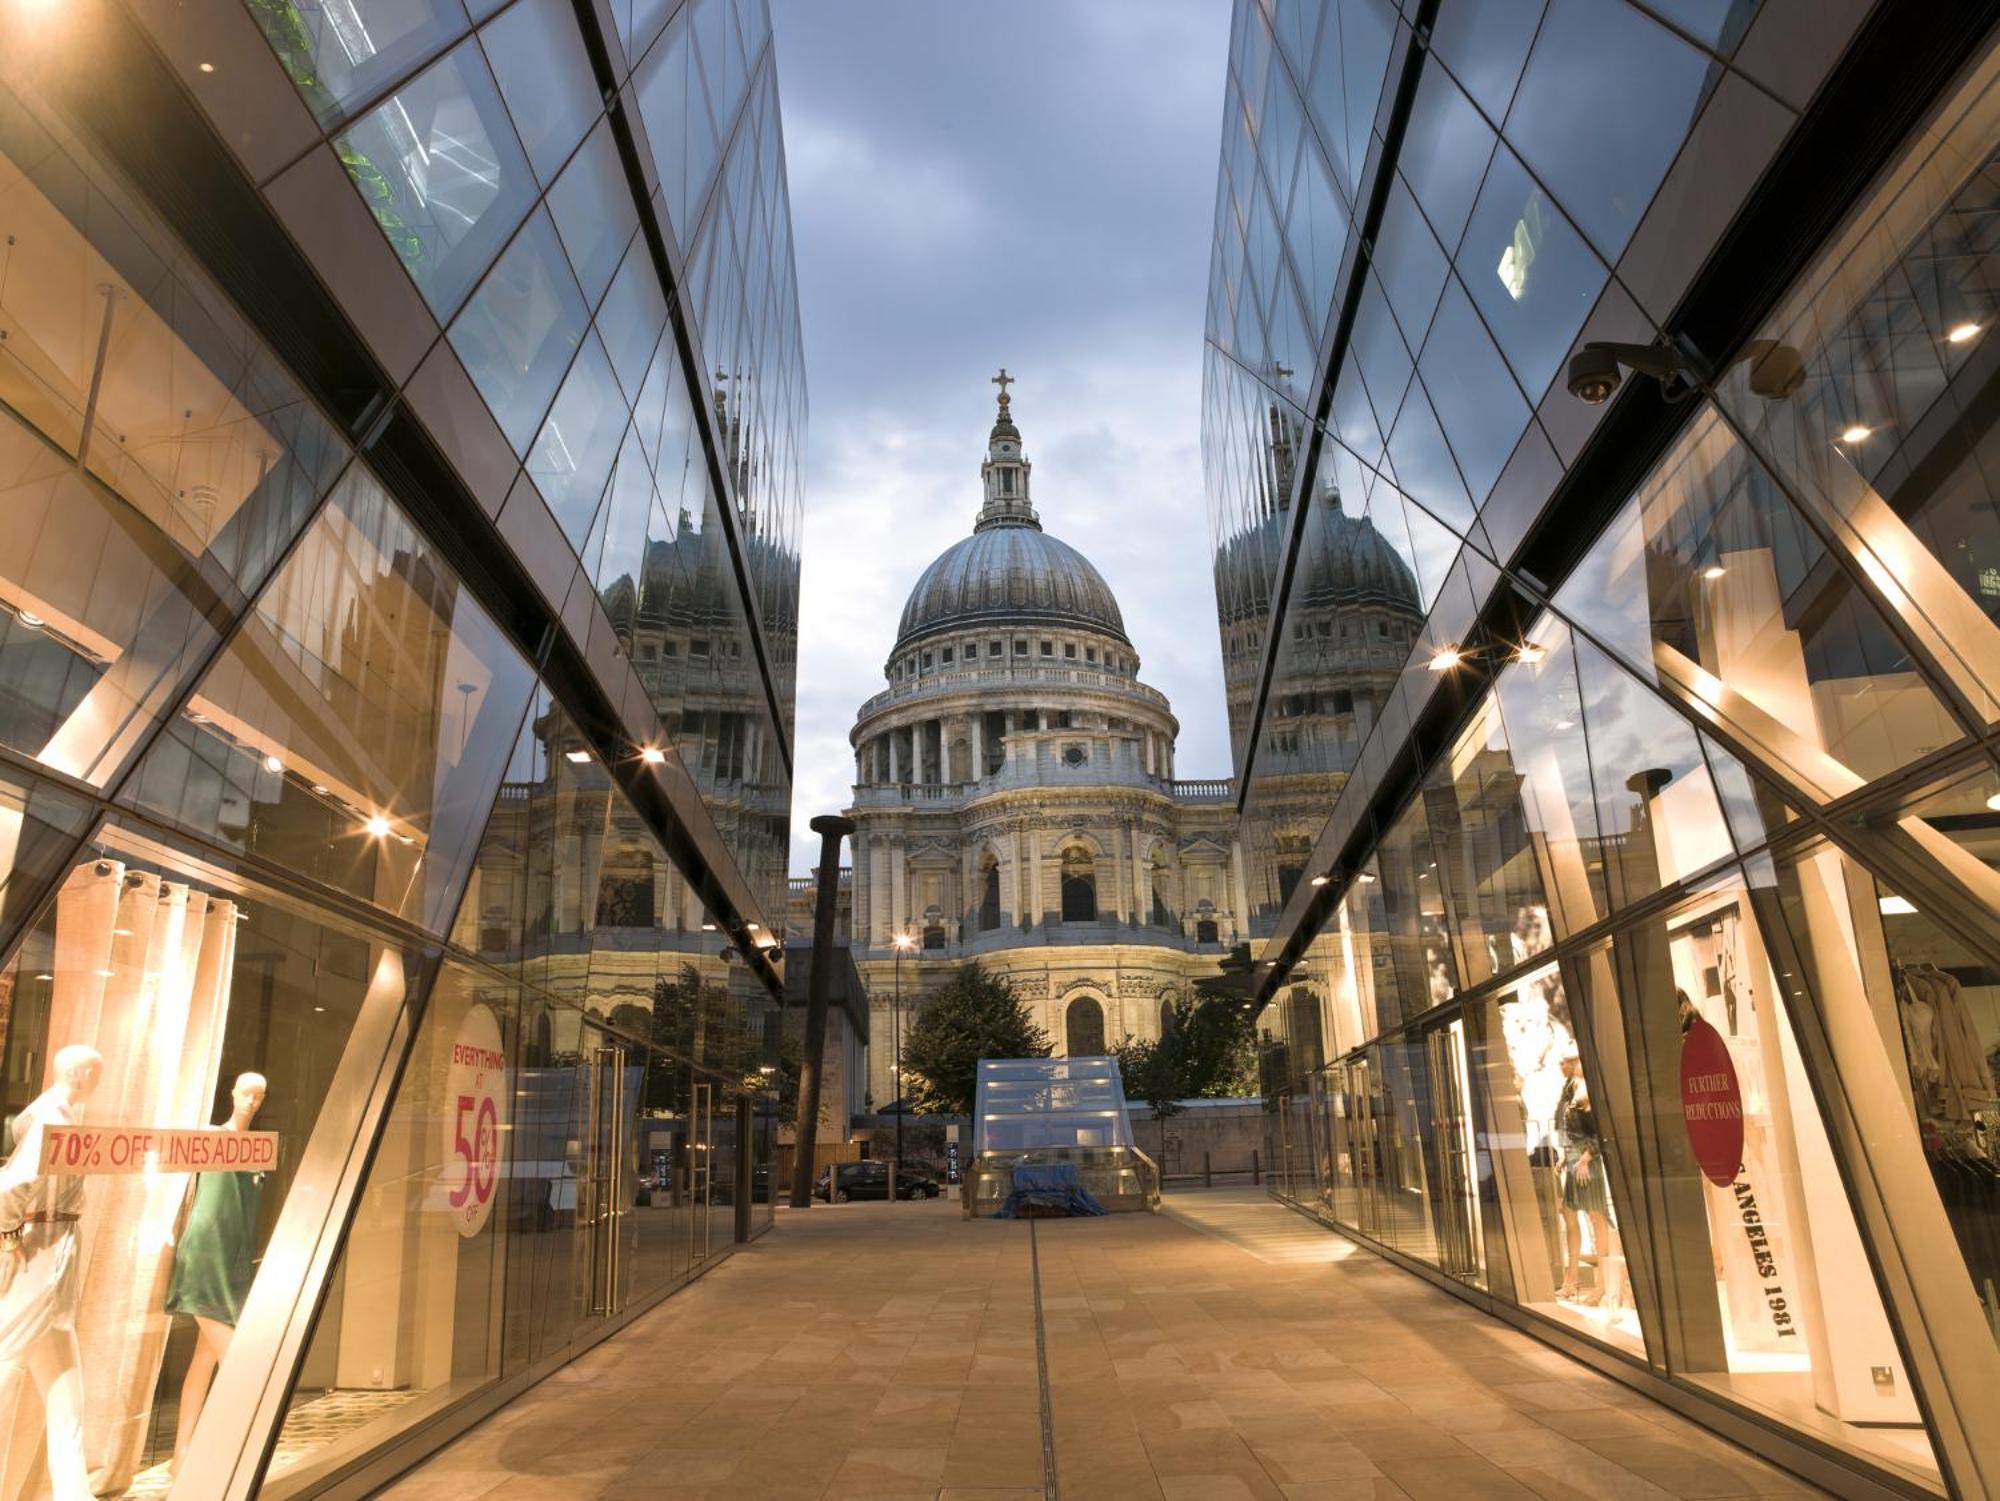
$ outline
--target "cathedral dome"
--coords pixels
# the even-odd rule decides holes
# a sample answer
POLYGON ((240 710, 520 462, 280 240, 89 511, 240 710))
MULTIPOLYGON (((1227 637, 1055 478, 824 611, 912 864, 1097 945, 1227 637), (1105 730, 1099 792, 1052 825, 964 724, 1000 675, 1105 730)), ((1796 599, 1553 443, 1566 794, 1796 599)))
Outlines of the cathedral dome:
POLYGON ((1117 601, 1099 571, 1073 547, 1044 532, 1030 498, 1031 466, 1021 451, 1021 434, 1011 415, 1007 386, 1015 382, 1003 369, 993 382, 1001 387, 996 421, 989 435, 987 460, 981 466, 984 500, 971 535, 942 553, 920 575, 904 607, 892 658, 917 641, 954 632, 1030 626, 1046 629, 1074 628, 1108 636, 1129 647, 1117 601))
MULTIPOLYGON (((1313 509, 1320 535, 1308 539, 1302 572, 1296 586, 1302 608, 1384 607, 1421 619, 1424 613, 1416 579, 1411 567, 1367 517, 1345 513, 1338 490, 1329 488, 1313 509)), ((1279 508, 1224 544, 1217 567, 1233 586, 1229 594, 1239 607, 1230 617, 1245 613, 1261 618, 1269 610, 1266 589, 1282 548, 1282 528, 1289 523, 1289 509, 1279 508)))
POLYGON ((1082 554, 1029 521, 985 525, 938 556, 918 579, 902 612, 895 652, 920 639, 962 629, 979 630, 994 625, 1031 624, 1044 627, 1074 627, 1108 635, 1129 646, 1116 598, 1100 573, 1082 554))

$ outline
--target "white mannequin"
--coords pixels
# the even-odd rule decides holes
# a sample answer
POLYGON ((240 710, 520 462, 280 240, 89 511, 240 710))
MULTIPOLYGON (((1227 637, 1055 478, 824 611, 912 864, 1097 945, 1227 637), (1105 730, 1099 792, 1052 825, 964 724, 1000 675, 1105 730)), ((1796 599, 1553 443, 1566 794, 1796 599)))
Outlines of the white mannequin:
MULTIPOLYGON (((176 1468, 189 1443, 213 1377, 228 1348, 234 1327, 222 1320, 195 1314, 196 1343, 181 1387, 172 1468, 176 1468)), ((248 1072, 238 1075, 231 1092, 232 1114, 222 1129, 239 1132, 248 1129, 265 1100, 269 1083, 262 1074, 248 1072)), ((194 1191, 190 1184, 190 1203, 194 1191)))
POLYGON ((75 1325, 80 1280, 78 1230, 84 1198, 82 1178, 40 1175, 45 1128, 79 1124, 84 1105, 102 1077, 103 1059, 95 1049, 79 1044, 62 1048, 53 1059, 51 1084, 16 1119, 16 1149, 0 1172, 0 1398, 25 1376, 35 1381, 45 1407, 48 1472, 55 1501, 92 1501, 83 1440, 83 1382, 75 1325))

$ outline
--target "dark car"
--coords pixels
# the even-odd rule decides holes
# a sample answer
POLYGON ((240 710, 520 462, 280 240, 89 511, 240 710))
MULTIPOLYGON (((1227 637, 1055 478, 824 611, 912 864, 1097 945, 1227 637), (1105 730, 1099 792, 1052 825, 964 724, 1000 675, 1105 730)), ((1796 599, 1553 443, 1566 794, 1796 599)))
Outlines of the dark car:
MULTIPOLYGON (((766 1203, 770 1201, 770 1168, 764 1164, 755 1164, 752 1171, 751 1202, 756 1203, 766 1203)), ((710 1186, 710 1204, 727 1206, 733 1203, 735 1186, 732 1175, 726 1177, 719 1175, 710 1186)))
MULTIPOLYGON (((876 1161, 836 1164, 834 1169, 822 1172, 815 1185, 815 1197, 828 1200, 830 1189, 832 1202, 888 1199, 890 1163, 876 1161), (830 1183, 830 1173, 837 1173, 837 1181, 830 1183)), ((940 1190, 936 1180, 907 1165, 897 1176, 897 1197, 906 1200, 935 1198, 940 1190)))

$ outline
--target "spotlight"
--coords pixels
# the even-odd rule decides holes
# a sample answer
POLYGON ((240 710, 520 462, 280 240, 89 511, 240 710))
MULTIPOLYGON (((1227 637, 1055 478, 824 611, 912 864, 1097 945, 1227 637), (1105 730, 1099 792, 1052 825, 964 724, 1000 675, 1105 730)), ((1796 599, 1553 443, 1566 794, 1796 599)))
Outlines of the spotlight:
POLYGON ((1859 444, 1871 436, 1872 431, 1870 427, 1858 423, 1847 426, 1840 434, 1840 442, 1850 445, 1859 444))
POLYGON ((284 769, 284 764, 279 756, 272 754, 267 754, 262 759, 262 766, 265 771, 274 774, 281 774, 284 769))
POLYGON ((1445 672, 1457 667, 1463 660, 1464 654, 1457 646, 1447 646, 1441 648, 1433 655, 1428 664, 1428 670, 1437 673, 1445 672))
POLYGON ((1523 641, 1517 648, 1515 655, 1517 661, 1530 665, 1536 664, 1546 659, 1548 653, 1547 648, 1536 643, 1523 641))
POLYGON ((199 71, 205 74, 212 74, 216 71, 214 63, 204 61, 198 64, 199 71))
POLYGON ((1702 572, 1702 576, 1705 580, 1714 581, 1723 577, 1726 573, 1727 569, 1718 564, 1707 566, 1702 572))
POLYGON ((1325 874, 1318 874, 1310 878, 1310 884, 1315 887, 1324 887, 1330 883, 1331 877, 1325 874))
POLYGON ((22 626, 31 630, 39 630, 47 626, 44 618, 33 612, 21 609, 16 616, 22 626))
POLYGON ((1962 322, 1953 326, 1946 334, 1947 341, 1954 345, 1961 345, 1970 342, 1982 332, 1982 325, 1971 322, 1962 322))
POLYGON ((389 835, 392 829, 391 821, 383 815, 376 814, 368 817, 363 824, 364 831, 372 838, 380 839, 389 835))
POLYGON ((574 764, 588 764, 592 758, 589 752, 581 749, 573 749, 565 752, 565 759, 574 764))
POLYGON ((643 762, 654 765, 663 764, 666 758, 664 751, 656 747, 648 746, 641 749, 640 757, 643 762))
POLYGON ((1986 806, 1989 810, 2000 812, 2000 792, 1986 798, 1986 806))

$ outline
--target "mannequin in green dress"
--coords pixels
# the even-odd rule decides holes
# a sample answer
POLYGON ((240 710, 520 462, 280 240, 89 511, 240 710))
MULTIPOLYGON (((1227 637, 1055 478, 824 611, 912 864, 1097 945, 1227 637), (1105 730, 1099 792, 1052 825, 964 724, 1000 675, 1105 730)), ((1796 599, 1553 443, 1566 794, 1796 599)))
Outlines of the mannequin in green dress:
MULTIPOLYGON (((191 1188, 188 1205, 178 1239, 166 1312, 190 1314, 196 1324, 196 1342, 180 1392, 174 1456, 176 1466, 190 1439, 216 1370, 227 1349, 247 1291, 263 1174, 219 1173, 198 1174, 191 1188)), ((264 1075, 245 1072, 237 1077, 231 1091, 232 1113, 222 1130, 246 1131, 263 1104, 268 1088, 264 1075)))

